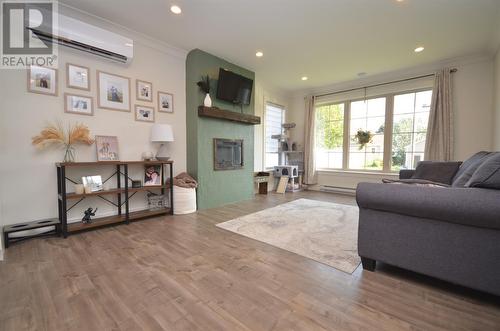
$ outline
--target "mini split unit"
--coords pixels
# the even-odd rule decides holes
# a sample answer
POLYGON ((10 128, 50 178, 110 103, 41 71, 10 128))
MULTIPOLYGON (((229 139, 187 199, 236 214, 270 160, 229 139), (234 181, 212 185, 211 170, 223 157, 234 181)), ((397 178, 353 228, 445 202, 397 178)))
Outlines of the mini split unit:
POLYGON ((42 24, 34 28, 28 28, 35 36, 42 40, 51 42, 82 51, 104 58, 114 61, 127 64, 131 62, 133 58, 133 40, 109 31, 80 21, 63 15, 58 15, 58 23, 56 29, 48 28, 42 24))

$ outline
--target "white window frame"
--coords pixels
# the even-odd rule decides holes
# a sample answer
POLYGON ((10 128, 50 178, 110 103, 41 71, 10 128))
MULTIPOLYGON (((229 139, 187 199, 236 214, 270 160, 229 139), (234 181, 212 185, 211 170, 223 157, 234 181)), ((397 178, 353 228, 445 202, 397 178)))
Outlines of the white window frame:
MULTIPOLYGON (((264 104, 263 137, 263 169, 266 170, 270 170, 274 169, 274 165, 273 167, 267 167, 267 141, 266 132, 267 134, 267 106, 269 105, 278 108, 282 109, 281 124, 285 124, 286 112, 286 107, 282 105, 273 102, 267 101, 265 101, 264 104)), ((282 126, 281 129, 281 134, 283 134, 284 130, 282 126)), ((278 148, 278 161, 279 159, 279 146, 278 148)), ((275 153, 273 152, 268 152, 271 153, 275 153)))
POLYGON ((338 172, 361 173, 372 173, 376 174, 387 173, 397 173, 398 171, 392 170, 392 143, 393 131, 394 97, 398 95, 428 91, 432 90, 432 88, 427 87, 425 88, 411 89, 394 92, 386 94, 375 95, 364 98, 355 98, 321 104, 317 107, 328 105, 344 104, 344 131, 342 168, 318 168, 317 171, 331 171, 338 172), (384 137, 383 170, 349 169, 350 128, 351 114, 351 103, 353 102, 373 99, 378 98, 386 98, 384 137))

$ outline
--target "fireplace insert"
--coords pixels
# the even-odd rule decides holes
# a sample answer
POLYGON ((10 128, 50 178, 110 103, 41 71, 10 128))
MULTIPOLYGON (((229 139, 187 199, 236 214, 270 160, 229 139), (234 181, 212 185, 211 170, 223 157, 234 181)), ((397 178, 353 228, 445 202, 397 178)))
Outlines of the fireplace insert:
POLYGON ((243 140, 238 139, 234 140, 230 139, 214 138, 214 170, 230 170, 239 169, 243 168, 243 140))

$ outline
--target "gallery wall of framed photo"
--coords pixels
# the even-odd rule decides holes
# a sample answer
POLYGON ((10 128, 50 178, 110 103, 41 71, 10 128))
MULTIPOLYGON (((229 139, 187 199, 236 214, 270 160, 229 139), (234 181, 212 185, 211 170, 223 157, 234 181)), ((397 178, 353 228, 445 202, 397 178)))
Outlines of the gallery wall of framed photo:
MULTIPOLYGON (((89 67, 67 62, 65 66, 65 80, 61 88, 64 92, 64 112, 72 114, 93 116, 95 105, 100 109, 129 112, 133 109, 135 121, 147 122, 151 123, 155 122, 155 111, 170 114, 174 114, 174 94, 162 91, 157 91, 157 110, 154 106, 154 96, 153 83, 144 80, 131 78, 117 74, 96 70, 94 75, 89 67), (97 105, 94 104, 93 96, 73 93, 69 90, 80 90, 91 94, 92 76, 96 77, 97 105), (135 98, 134 100, 131 84, 135 80, 135 98)), ((28 92, 51 96, 58 96, 59 90, 59 80, 58 69, 36 66, 31 66, 28 70, 27 80, 28 92)))
MULTIPOLYGON (((175 162, 174 173, 186 171, 186 141, 185 70, 186 52, 144 39, 141 35, 126 31, 90 16, 85 18, 75 17, 114 32, 125 35, 134 40, 134 59, 127 65, 109 61, 83 52, 61 47, 59 49, 57 70, 35 69, 32 73, 28 70, 4 70, 0 79, 2 107, 0 114, 0 144, 4 158, 0 165, 1 170, 5 175, 0 190, 2 203, 0 221, 6 220, 10 223, 18 223, 28 220, 54 217, 57 210, 55 162, 62 161, 65 152, 55 147, 39 151, 31 145, 31 138, 36 135, 49 123, 60 122, 65 125, 79 123, 85 124, 90 130, 91 137, 100 136, 117 137, 118 158, 122 160, 140 160, 144 152, 156 152, 158 146, 150 142, 151 128, 154 123, 170 124, 174 129, 175 141, 168 146, 172 158, 175 162), (167 101, 172 106, 166 113, 158 107, 158 92, 172 95, 167 101), (34 196, 21 190, 12 190, 8 187, 29 187, 34 196), (31 208, 23 208, 28 200, 31 208)), ((75 161, 97 161, 96 144, 90 146, 78 145, 75 150, 75 161)), ((75 178, 98 174, 105 178, 113 172, 113 166, 96 169, 88 166, 79 173, 71 174, 75 178)), ((90 202, 94 208, 98 207, 101 216, 116 213, 115 208, 97 199, 90 202)), ((145 169, 139 167, 129 170, 132 178, 143 179, 145 169)), ((144 209, 145 200, 140 197, 132 201, 131 208, 144 209)), ((72 219, 81 219, 80 210, 71 210, 68 216, 72 219)), ((115 158, 111 148, 104 157, 115 158)))

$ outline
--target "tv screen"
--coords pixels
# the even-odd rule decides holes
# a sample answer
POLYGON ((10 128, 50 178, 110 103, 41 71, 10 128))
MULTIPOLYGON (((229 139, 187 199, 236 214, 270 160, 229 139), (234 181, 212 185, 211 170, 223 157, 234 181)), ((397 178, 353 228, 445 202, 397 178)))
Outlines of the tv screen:
POLYGON ((250 104, 251 97, 253 85, 253 80, 234 73, 230 71, 220 68, 219 73, 218 83, 217 90, 217 98, 221 100, 227 101, 236 104, 241 104, 246 105, 250 104))

